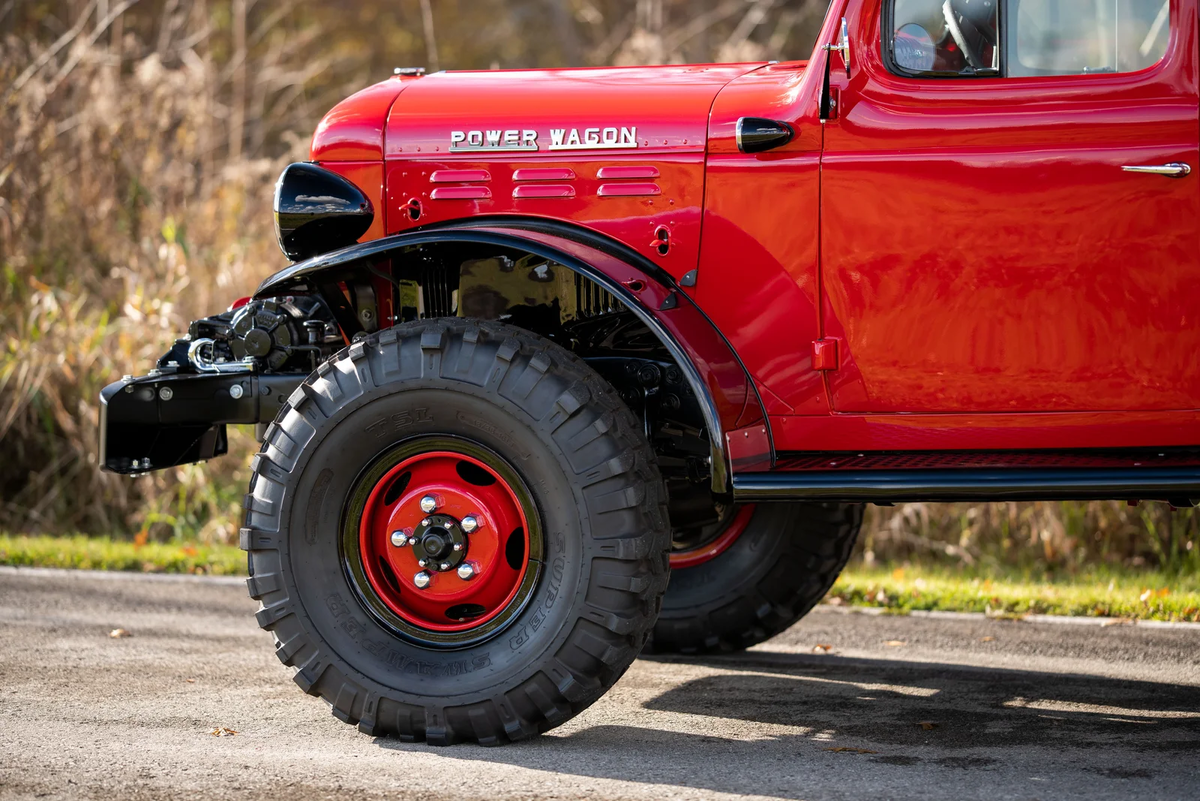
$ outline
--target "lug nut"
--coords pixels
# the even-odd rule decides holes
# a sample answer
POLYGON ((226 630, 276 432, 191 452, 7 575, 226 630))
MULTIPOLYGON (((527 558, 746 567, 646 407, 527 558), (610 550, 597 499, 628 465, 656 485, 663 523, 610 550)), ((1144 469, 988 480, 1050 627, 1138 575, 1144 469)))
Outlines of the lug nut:
POLYGON ((423 512, 430 513, 437 509, 438 505, 436 497, 432 495, 425 495, 420 502, 420 507, 423 512))
POLYGON ((414 575, 413 580, 414 585, 419 589, 424 589, 428 587, 432 579, 431 575, 425 571, 420 571, 414 575))
POLYGON ((464 531, 468 533, 473 532, 479 525, 478 519, 474 516, 466 516, 461 522, 461 526, 464 531))
POLYGON ((426 518, 421 522, 421 526, 429 526, 431 522, 430 518, 426 518))
POLYGON ((398 530, 391 533, 391 543, 396 547, 402 547, 407 545, 407 536, 405 532, 400 530, 398 530))
POLYGON ((440 565, 440 569, 444 571, 449 569, 450 567, 450 563, 448 562, 442 562, 440 565))
POLYGON ((462 551, 463 549, 463 544, 461 543, 455 543, 453 546, 453 550, 456 551, 462 551))
POLYGON ((420 567, 426 567, 427 565, 427 560, 423 559, 418 559, 418 563, 420 567))
POLYGON ((458 567, 457 574, 461 580, 471 580, 476 574, 476 569, 470 562, 464 563, 458 567))

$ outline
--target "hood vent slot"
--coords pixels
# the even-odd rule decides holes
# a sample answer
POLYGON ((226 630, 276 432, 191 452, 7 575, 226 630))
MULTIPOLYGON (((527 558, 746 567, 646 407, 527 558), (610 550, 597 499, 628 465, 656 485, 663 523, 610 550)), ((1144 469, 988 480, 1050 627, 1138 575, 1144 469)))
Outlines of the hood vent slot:
POLYGON ((652 165, 623 165, 621 166, 609 166, 601 167, 597 173, 597 178, 601 180, 643 179, 655 179, 661 176, 658 168, 652 165))
POLYGON ((537 181, 572 181, 577 177, 571 168, 523 168, 513 171, 513 182, 537 181))
POLYGON ((483 169, 451 169, 434 171, 430 176, 430 182, 435 184, 444 183, 485 183, 491 181, 490 173, 483 169))
POLYGON ((624 183, 620 184, 601 184, 597 193, 600 197, 656 196, 662 193, 660 187, 654 183, 624 183))

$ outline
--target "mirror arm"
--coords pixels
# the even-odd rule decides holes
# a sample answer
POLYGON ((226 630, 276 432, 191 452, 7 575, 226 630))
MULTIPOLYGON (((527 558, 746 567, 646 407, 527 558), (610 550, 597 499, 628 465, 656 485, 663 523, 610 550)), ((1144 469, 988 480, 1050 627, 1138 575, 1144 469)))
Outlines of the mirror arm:
POLYGON ((832 52, 840 52, 848 79, 851 73, 850 56, 850 48, 847 19, 843 17, 840 22, 840 41, 836 44, 824 44, 821 49, 825 54, 825 61, 819 115, 820 122, 825 122, 833 118, 835 112, 830 85, 830 76, 832 52))
POLYGON ((819 118, 820 122, 824 123, 830 119, 831 104, 830 81, 830 67, 832 56, 829 45, 824 46, 825 54, 825 60, 820 98, 819 118))

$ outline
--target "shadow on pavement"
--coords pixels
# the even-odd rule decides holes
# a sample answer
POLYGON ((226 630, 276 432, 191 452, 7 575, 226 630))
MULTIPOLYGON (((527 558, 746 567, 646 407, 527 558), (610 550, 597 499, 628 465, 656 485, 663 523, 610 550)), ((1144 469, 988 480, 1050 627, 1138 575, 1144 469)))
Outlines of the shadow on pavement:
POLYGON ((1035 672, 930 663, 757 652, 690 662, 730 672, 696 679, 669 690, 646 705, 650 709, 783 725, 797 725, 879 745, 914 746, 933 744, 942 749, 1020 746, 1112 747, 1200 753, 1200 687, 1077 675, 1035 672))
MULTIPOLYGON (((1140 681, 929 663, 761 652, 701 659, 649 657, 657 662, 705 666, 721 672, 687 681, 645 702, 644 726, 598 725, 564 736, 552 736, 498 749, 454 748, 446 756, 578 775, 794 799, 812 796, 818 786, 796 783, 795 772, 817 771, 822 789, 835 788, 853 759, 853 781, 897 782, 910 770, 935 771, 947 781, 960 782, 998 770, 1026 773, 1053 769, 1061 780, 1067 767, 1085 784, 1102 786, 1111 781, 1138 782, 1141 792, 1154 792, 1155 778, 1190 785, 1200 747, 1200 688, 1140 681), (661 718, 657 727, 655 712, 686 714, 697 718, 661 718), (793 777, 785 781, 773 765, 789 769, 793 777), (713 718, 711 730, 702 719, 713 718)), ((381 738, 381 747, 402 749, 411 747, 381 738)))

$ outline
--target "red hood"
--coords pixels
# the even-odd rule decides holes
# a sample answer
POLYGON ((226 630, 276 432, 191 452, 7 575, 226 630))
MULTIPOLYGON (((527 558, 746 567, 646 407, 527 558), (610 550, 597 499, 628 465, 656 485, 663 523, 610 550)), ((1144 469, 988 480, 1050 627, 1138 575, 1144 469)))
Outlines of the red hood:
MULTIPOLYGON (((452 137, 465 136, 487 148, 499 145, 514 155, 536 143, 538 152, 545 153, 552 147, 573 144, 572 131, 579 137, 573 150, 586 151, 590 140, 598 140, 597 150, 614 143, 627 147, 636 139, 638 151, 704 151, 709 113, 715 96, 729 81, 761 67, 761 63, 746 64, 545 70, 442 72, 407 83, 402 95, 392 104, 385 135, 385 158, 445 157, 451 149, 452 137)), ((469 146, 469 142, 458 142, 457 149, 469 146)))

